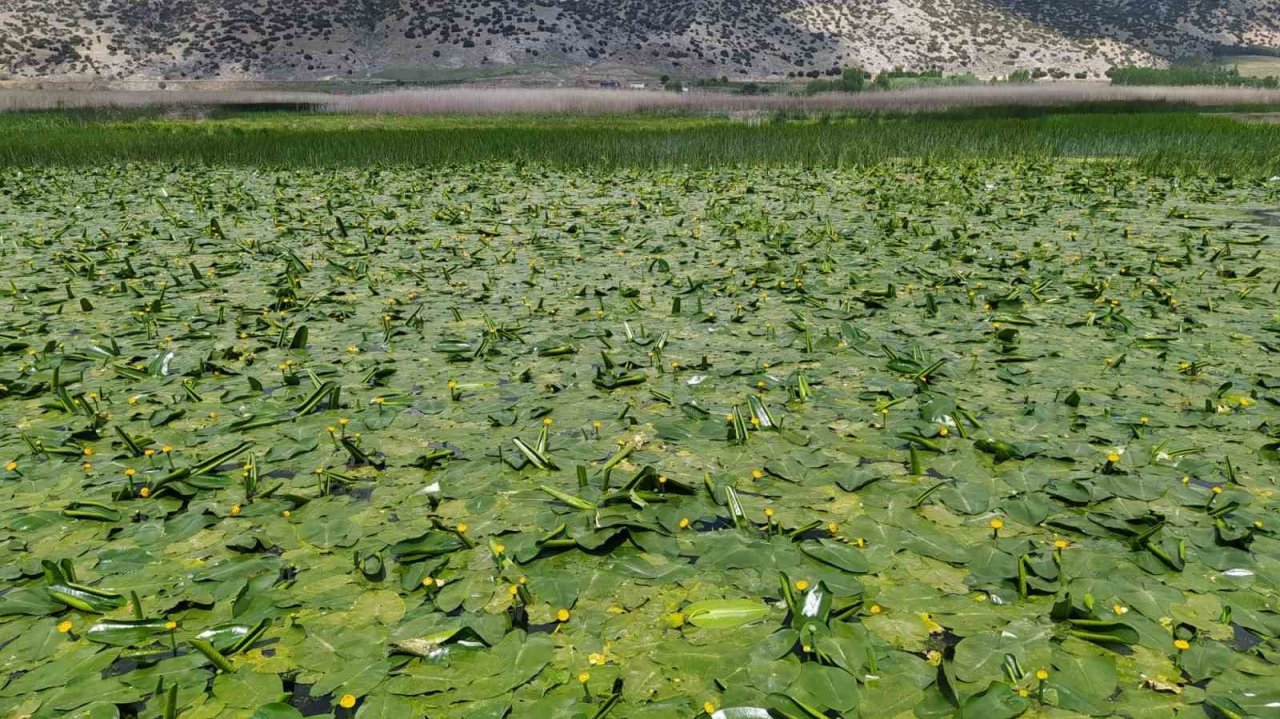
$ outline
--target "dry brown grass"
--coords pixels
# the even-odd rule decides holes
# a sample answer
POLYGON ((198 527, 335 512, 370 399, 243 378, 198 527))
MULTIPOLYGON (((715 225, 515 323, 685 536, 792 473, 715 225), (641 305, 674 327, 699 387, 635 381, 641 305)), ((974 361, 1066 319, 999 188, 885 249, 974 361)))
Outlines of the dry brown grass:
POLYGON ((321 105, 333 100, 335 96, 325 93, 312 93, 264 90, 206 91, 180 90, 73 90, 59 89, 41 90, 19 89, 0 89, 0 112, 100 108, 132 108, 275 104, 321 105))
POLYGON ((1197 106, 1280 105, 1280 91, 1249 88, 1201 87, 1123 87, 1091 82, 1047 84, 937 87, 851 94, 745 96, 711 92, 674 93, 670 92, 580 89, 520 89, 456 88, 403 90, 357 95, 265 90, 206 91, 36 90, 0 90, 0 111, 102 108, 173 108, 176 113, 190 107, 283 104, 309 105, 332 113, 400 115, 598 115, 644 113, 699 114, 743 116, 775 111, 815 112, 862 111, 928 111, 1001 105, 1052 106, 1104 102, 1160 102, 1197 106))
POLYGON ((844 110, 885 111, 925 111, 1001 105, 1051 106, 1101 102, 1162 102, 1199 106, 1266 105, 1280 103, 1280 92, 1247 88, 1191 87, 1116 87, 1101 83, 1069 83, 918 88, 884 92, 834 93, 811 96, 748 96, 706 92, 682 93, 574 89, 558 90, 490 89, 460 88, 397 91, 334 98, 324 106, 331 112, 364 114, 427 115, 567 114, 588 115, 650 112, 736 114, 783 110, 805 112, 827 112, 844 110))

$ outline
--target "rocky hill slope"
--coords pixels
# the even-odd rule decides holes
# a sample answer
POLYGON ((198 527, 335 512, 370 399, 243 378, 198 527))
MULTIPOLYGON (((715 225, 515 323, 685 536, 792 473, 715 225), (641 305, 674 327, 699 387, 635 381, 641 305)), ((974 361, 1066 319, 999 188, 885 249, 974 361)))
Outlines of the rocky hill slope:
POLYGON ((0 0, 0 77, 303 79, 368 76, 395 67, 475 68, 512 66, 633 67, 684 76, 776 77, 825 71, 836 66, 859 64, 871 71, 888 68, 968 70, 983 76, 1003 75, 1018 68, 1097 76, 1114 64, 1156 64, 1226 46, 1280 46, 1280 0, 699 0, 99 0, 0 0))

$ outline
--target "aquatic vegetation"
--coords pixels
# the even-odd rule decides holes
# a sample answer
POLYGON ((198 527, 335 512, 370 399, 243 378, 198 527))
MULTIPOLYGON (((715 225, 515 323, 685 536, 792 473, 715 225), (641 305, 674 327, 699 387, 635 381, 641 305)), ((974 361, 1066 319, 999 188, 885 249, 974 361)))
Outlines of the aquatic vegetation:
POLYGON ((1280 547, 1276 475, 1280 467, 1280 315, 1274 223, 1280 182, 1210 177, 1162 178, 1110 163, 995 161, 958 164, 887 162, 858 169, 739 168, 559 169, 505 162, 446 168, 276 170, 147 165, 0 171, 0 241, 6 262, 0 344, 1 463, 0 714, 23 716, 657 717, 1010 716, 1055 711, 1101 717, 1211 710, 1223 716, 1268 716, 1280 700, 1280 547))

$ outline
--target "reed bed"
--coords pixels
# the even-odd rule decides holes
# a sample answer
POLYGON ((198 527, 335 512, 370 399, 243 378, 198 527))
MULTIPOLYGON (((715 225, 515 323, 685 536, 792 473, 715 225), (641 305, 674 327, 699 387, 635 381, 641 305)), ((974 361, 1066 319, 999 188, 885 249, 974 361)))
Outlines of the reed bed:
POLYGON ((328 114, 264 113, 204 121, 130 119, 94 122, 68 113, 15 114, 0 118, 0 166, 88 166, 130 162, 278 167, 392 167, 457 165, 510 161, 561 167, 714 167, 744 165, 836 167, 905 160, 930 163, 1045 160, 1063 158, 1140 164, 1154 172, 1227 174, 1270 177, 1280 173, 1280 124, 1241 122, 1227 115, 1188 112, 1066 113, 1056 110, 1030 116, 998 116, 998 109, 951 113, 822 120, 772 120, 745 122, 721 118, 531 116, 376 117, 328 114))

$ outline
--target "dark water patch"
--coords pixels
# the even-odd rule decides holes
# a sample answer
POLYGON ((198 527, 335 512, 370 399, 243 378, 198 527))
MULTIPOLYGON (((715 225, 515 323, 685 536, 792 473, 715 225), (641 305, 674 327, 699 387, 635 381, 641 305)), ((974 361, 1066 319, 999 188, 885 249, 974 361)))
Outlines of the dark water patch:
POLYGON ((1273 226, 1280 227, 1280 207, 1273 209, 1263 209, 1250 211, 1250 214, 1260 222, 1258 223, 1268 226, 1273 226))
POLYGON ((1232 623, 1231 626, 1234 633, 1232 646, 1236 651, 1245 652, 1250 650, 1262 642, 1261 637, 1251 631, 1236 623, 1232 623))
POLYGON ((721 516, 717 516, 714 520, 710 521, 703 520, 694 522, 692 525, 695 530, 700 533, 705 533, 718 531, 731 528, 734 526, 732 522, 729 518, 721 516))
POLYGON ((106 679, 127 674, 138 668, 138 662, 130 658, 119 658, 113 662, 102 671, 101 678, 106 679))
POLYGON ((310 694, 311 685, 297 683, 293 677, 283 677, 283 687, 288 696, 287 703, 295 708, 305 716, 328 715, 333 712, 333 703, 329 695, 314 697, 310 694))
POLYGON ((332 489, 331 494, 335 496, 346 496, 357 501, 367 501, 370 499, 374 489, 372 486, 352 486, 350 487, 338 485, 332 489))

